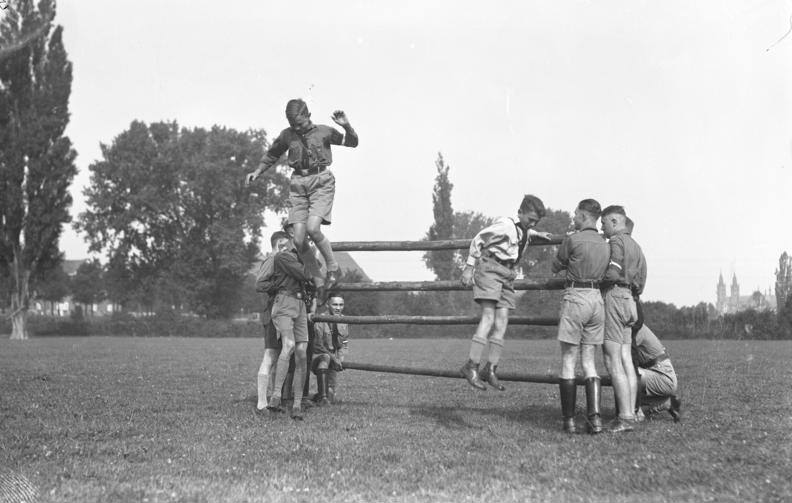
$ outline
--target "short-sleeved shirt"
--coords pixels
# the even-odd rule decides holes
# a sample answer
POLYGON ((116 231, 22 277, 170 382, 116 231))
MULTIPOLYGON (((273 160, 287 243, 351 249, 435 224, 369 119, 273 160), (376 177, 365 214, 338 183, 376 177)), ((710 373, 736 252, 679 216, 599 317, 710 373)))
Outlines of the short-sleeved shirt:
POLYGON ((566 269, 566 279, 570 281, 600 281, 604 275, 610 259, 610 247, 603 237, 594 229, 586 228, 565 237, 558 250, 555 262, 558 269, 566 269))
POLYGON ((312 125, 310 129, 302 135, 302 140, 299 134, 291 127, 284 129, 275 140, 260 163, 266 169, 275 164, 282 155, 288 151, 287 164, 294 169, 303 169, 327 167, 332 164, 332 156, 331 145, 342 145, 350 147, 356 147, 358 143, 358 137, 351 127, 346 135, 329 126, 323 125, 312 125), (306 153, 303 144, 303 138, 308 148, 306 153))
POLYGON ((604 279, 609 283, 627 286, 635 293, 639 295, 643 292, 645 286, 647 274, 646 260, 640 246, 629 234, 623 233, 614 235, 609 239, 610 251, 610 261, 604 279))
POLYGON ((469 266, 474 266, 484 251, 502 261, 516 264, 521 256, 528 241, 528 237, 520 227, 509 217, 500 217, 491 225, 480 231, 471 241, 467 262, 469 266))
POLYGON ((647 363, 657 358, 665 353, 665 348, 652 331, 644 324, 633 339, 632 345, 633 355, 633 359, 636 365, 643 366, 647 363))
POLYGON ((341 323, 335 324, 338 332, 336 338, 333 337, 333 323, 325 322, 319 322, 315 324, 315 336, 313 342, 313 355, 326 354, 336 355, 342 359, 348 347, 349 332, 347 324, 341 323))

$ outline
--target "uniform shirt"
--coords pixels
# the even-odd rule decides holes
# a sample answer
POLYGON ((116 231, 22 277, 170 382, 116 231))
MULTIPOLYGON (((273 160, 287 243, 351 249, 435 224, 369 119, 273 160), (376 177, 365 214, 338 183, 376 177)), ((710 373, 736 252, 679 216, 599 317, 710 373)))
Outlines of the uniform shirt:
POLYGON ((349 333, 347 324, 341 323, 317 322, 315 325, 315 336, 313 342, 313 355, 324 354, 336 355, 342 363, 348 348, 349 333), (333 326, 337 327, 338 333, 336 337, 333 336, 333 326))
POLYGON ((604 278, 607 282, 630 287, 633 292, 639 295, 643 292, 647 275, 647 267, 644 255, 640 247, 629 234, 622 233, 612 236, 609 241, 610 249, 610 261, 604 278))
POLYGON ((586 228, 565 237, 558 250, 554 263, 554 270, 566 269, 566 279, 570 281, 600 281, 604 275, 610 259, 610 248, 603 236, 598 233, 596 229, 586 228))
POLYGON ((294 249, 277 253, 274 260, 273 282, 277 287, 277 291, 285 291, 292 295, 303 294, 303 283, 311 280, 310 275, 305 271, 305 267, 299 259, 294 249))
POLYGON ((265 170, 274 165, 283 154, 288 151, 287 164, 294 169, 302 169, 326 167, 332 163, 331 145, 342 145, 355 148, 358 144, 358 137, 355 131, 349 126, 346 135, 329 126, 323 125, 311 125, 310 129, 302 135, 309 152, 304 153, 304 146, 299 134, 291 127, 283 130, 273 143, 260 163, 260 169, 265 170))
MULTIPOLYGON (((466 264, 473 267, 481 257, 484 250, 503 261, 513 261, 516 265, 524 250, 519 245, 524 238, 524 246, 528 244, 528 238, 512 218, 500 217, 491 225, 482 230, 472 239, 466 264)), ((529 229, 528 236, 532 234, 529 229)))
POLYGON ((632 341, 632 351, 634 363, 641 367, 665 353, 665 349, 659 340, 648 327, 644 325, 636 334, 632 341))

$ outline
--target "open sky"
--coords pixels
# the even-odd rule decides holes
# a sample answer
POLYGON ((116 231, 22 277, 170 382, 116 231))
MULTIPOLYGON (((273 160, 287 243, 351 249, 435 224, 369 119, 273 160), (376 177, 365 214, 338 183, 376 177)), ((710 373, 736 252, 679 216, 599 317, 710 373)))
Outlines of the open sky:
MULTIPOLYGON (((177 120, 182 126, 265 128, 273 138, 286 124, 283 111, 288 98, 305 97, 315 122, 332 124, 331 111, 344 108, 361 138, 358 149, 335 149, 333 169, 338 181, 333 223, 326 233, 333 240, 420 240, 432 222, 431 196, 437 153, 441 151, 451 168, 454 210, 476 210, 490 216, 513 215, 524 193, 536 193, 552 208, 572 211, 581 198, 594 197, 604 205, 623 204, 636 223, 635 237, 643 248, 650 268, 645 298, 683 305, 715 301, 715 284, 721 271, 728 282, 735 271, 744 295, 772 287, 780 253, 792 250, 792 229, 783 214, 792 191, 792 35, 776 43, 791 27, 792 1, 557 1, 315 1, 287 2, 183 0, 60 0, 56 22, 64 26, 66 48, 75 68, 68 133, 78 151, 74 214, 85 210, 82 191, 89 179, 88 166, 100 156, 99 143, 109 143, 133 121, 177 120)), ((373 279, 385 281, 432 279, 417 253, 356 253, 356 259, 373 279)), ((87 244, 70 228, 61 239, 68 259, 87 257, 87 244)))

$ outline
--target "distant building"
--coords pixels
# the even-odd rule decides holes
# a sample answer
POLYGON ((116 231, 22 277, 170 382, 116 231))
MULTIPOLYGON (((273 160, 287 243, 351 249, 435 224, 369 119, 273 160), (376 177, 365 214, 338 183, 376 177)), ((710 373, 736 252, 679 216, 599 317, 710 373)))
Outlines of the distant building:
POLYGON ((740 296, 740 286, 736 277, 736 273, 733 274, 730 290, 730 294, 727 296, 726 286, 721 272, 716 291, 717 298, 716 307, 718 314, 736 313, 744 310, 753 309, 759 311, 775 311, 777 306, 775 297, 768 288, 764 294, 758 289, 750 295, 744 296, 740 296))

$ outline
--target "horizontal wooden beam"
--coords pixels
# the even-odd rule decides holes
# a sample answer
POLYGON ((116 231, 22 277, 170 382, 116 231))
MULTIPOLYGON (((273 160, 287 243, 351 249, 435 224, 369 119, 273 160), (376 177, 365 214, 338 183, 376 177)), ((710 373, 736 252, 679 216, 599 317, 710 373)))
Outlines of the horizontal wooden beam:
MULTIPOLYGON (((462 378, 459 371, 406 367, 369 364, 360 363, 345 361, 343 365, 345 369, 412 375, 416 375, 436 377, 462 378)), ((545 384, 558 384, 558 376, 549 374, 535 374, 508 372, 498 372, 497 377, 502 381, 525 382, 545 384)), ((612 386, 610 376, 601 376, 601 383, 605 386, 612 386)), ((583 376, 577 376, 575 379, 577 385, 584 385, 585 381, 583 376)))
MULTIPOLYGON (((406 281, 394 282, 343 283, 339 283, 333 287, 333 291, 462 291, 469 290, 472 288, 463 286, 459 280, 450 280, 448 281, 418 281, 410 282, 406 281)), ((514 290, 529 290, 533 291, 552 290, 559 290, 564 288, 565 280, 558 278, 543 281, 529 280, 530 279, 516 280, 514 283, 514 290)))
MULTIPOLYGON (((333 242, 332 246, 334 251, 421 251, 445 250, 468 249, 472 239, 454 239, 452 240, 418 241, 345 241, 333 242)), ((533 238, 528 246, 543 246, 560 244, 565 235, 553 235, 550 240, 546 240, 539 238, 533 238)))
MULTIPOLYGON (((322 322, 353 324, 406 324, 429 325, 477 325, 481 317, 473 316, 420 316, 398 315, 360 316, 341 316, 317 315, 313 317, 313 321, 322 322)), ((559 322, 558 318, 528 317, 521 316, 509 317, 509 325, 557 326, 559 322)))

